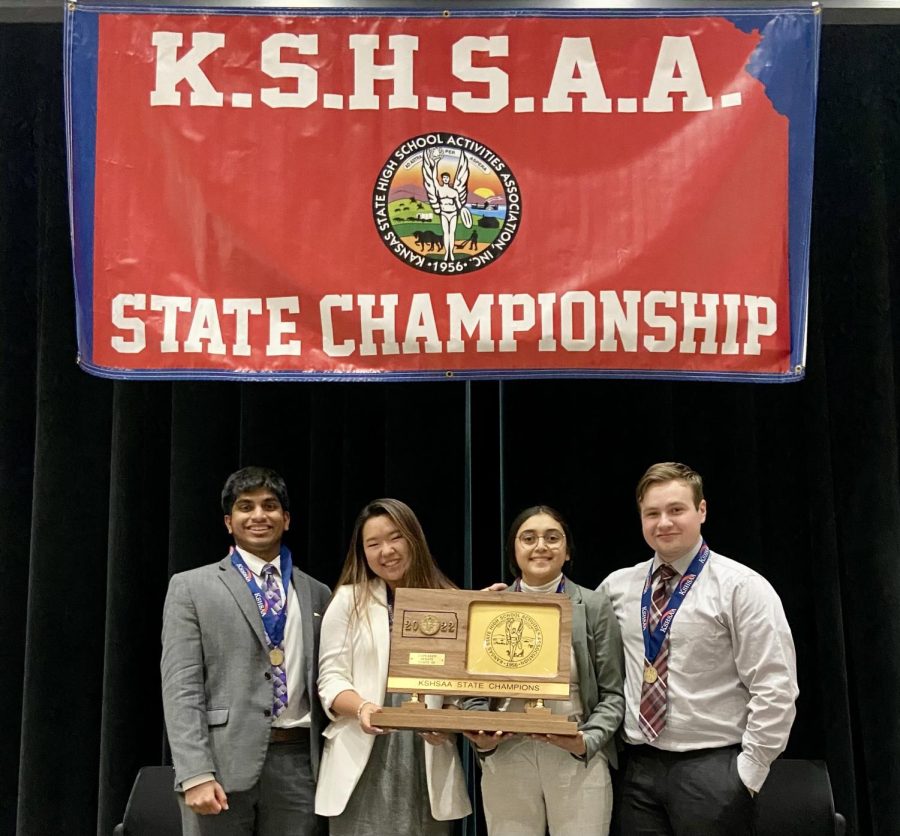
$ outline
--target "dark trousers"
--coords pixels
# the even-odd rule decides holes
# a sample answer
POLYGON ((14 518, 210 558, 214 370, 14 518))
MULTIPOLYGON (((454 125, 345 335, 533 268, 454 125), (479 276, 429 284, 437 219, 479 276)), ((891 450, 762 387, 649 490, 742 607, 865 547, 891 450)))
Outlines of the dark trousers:
POLYGON ((617 819, 621 836, 752 836, 755 832, 755 800, 740 780, 736 761, 741 747, 735 746, 686 752, 669 752, 646 745, 627 747, 627 760, 622 781, 617 819))
POLYGON ((312 774, 309 740, 297 743, 270 743, 260 778, 254 787, 246 791, 228 793, 229 809, 216 815, 196 815, 184 805, 183 795, 179 793, 182 809, 182 819, 185 836, 313 836, 325 832, 324 820, 316 817, 314 813, 315 785, 312 774))

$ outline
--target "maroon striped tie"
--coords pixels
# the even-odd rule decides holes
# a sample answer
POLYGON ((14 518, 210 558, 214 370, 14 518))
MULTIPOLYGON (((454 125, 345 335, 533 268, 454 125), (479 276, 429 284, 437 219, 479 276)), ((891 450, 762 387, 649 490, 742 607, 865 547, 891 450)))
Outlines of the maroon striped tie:
MULTIPOLYGON (((660 648, 654 664, 657 675, 653 682, 648 682, 646 675, 642 681, 639 726, 644 737, 650 742, 655 741, 666 725, 667 698, 667 681, 669 642, 668 635, 660 648)), ((669 597, 668 583, 677 573, 667 564, 661 564, 656 570, 652 595, 649 628, 652 632, 657 626, 669 597)), ((645 671, 651 666, 645 661, 645 671)))

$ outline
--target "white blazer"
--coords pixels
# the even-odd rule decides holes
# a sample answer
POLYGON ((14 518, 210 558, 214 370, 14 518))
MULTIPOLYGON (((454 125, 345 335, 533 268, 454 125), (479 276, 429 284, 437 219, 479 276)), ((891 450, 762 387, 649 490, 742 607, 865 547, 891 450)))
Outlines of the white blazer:
MULTIPOLYGON (((323 618, 321 630, 318 687, 322 705, 332 721, 323 734, 326 740, 319 770, 316 798, 316 814, 334 817, 342 813, 370 757, 375 737, 364 732, 356 718, 335 715, 331 708, 335 698, 344 690, 355 690, 362 698, 383 706, 388 672, 390 637, 385 585, 381 580, 373 582, 373 594, 366 611, 359 619, 353 618, 353 588, 349 584, 338 588, 323 618)), ((455 743, 448 742, 438 746, 424 744, 426 776, 432 816, 437 820, 450 820, 464 817, 471 812, 464 776, 455 743)), ((442 695, 430 695, 425 698, 429 708, 439 708, 443 703, 442 695)))

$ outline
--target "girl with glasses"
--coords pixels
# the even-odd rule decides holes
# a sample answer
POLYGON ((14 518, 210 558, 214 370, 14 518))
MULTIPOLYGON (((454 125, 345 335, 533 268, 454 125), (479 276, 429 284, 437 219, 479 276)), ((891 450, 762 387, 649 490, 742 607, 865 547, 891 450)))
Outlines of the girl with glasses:
MULTIPOLYGON (((575 548, 570 530, 561 514, 548 506, 535 506, 522 511, 512 523, 506 544, 507 560, 516 579, 510 591, 568 595, 573 605, 570 696, 565 700, 548 700, 544 705, 578 723, 576 736, 467 733, 481 755, 483 804, 490 836, 544 836, 548 827, 551 836, 606 836, 613 806, 608 764, 616 765, 615 733, 624 715, 622 655, 619 627, 606 594, 578 586, 563 574, 575 548)), ((494 700, 492 710, 523 710, 522 700, 494 700)))

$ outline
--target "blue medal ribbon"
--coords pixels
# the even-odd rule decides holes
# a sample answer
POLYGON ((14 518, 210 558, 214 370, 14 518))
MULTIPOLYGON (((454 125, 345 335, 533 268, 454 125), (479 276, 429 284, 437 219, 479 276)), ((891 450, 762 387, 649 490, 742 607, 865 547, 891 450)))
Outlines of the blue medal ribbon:
POLYGON ((641 621, 644 640, 645 656, 648 663, 655 660, 670 629, 678 610, 710 557, 710 550, 704 539, 698 552, 682 577, 663 610, 656 628, 650 633, 649 622, 652 592, 653 562, 651 561, 641 598, 641 621))
POLYGON ((280 551, 280 564, 284 601, 281 611, 277 616, 272 612, 269 604, 259 587, 253 574, 246 565, 236 548, 232 548, 231 557, 231 562, 248 585, 256 603, 262 620, 268 642, 271 648, 277 648, 282 645, 286 624, 288 593, 292 575, 292 559, 291 552, 286 546, 282 545, 280 551))

